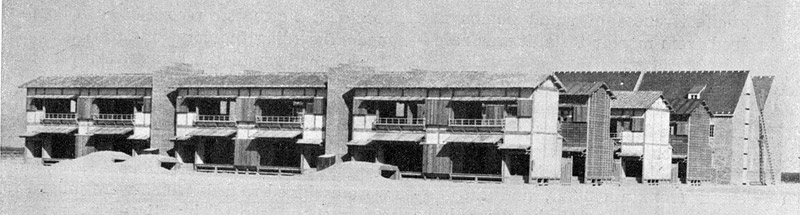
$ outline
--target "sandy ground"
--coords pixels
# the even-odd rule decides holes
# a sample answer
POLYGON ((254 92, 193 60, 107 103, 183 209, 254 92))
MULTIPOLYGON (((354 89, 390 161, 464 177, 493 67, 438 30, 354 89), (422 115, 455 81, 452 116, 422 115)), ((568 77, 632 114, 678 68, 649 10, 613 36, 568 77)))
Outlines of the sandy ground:
MULTIPOLYGON (((263 176, 197 173, 186 171, 146 171, 151 168, 97 168, 80 171, 70 167, 48 167, 26 164, 18 160, 0 160, 0 213, 5 214, 259 214, 333 213, 380 214, 436 214, 440 213, 499 214, 578 214, 638 213, 643 214, 797 214, 800 209, 800 185, 784 185, 764 187, 708 186, 699 187, 681 186, 609 186, 595 187, 583 185, 539 187, 531 185, 489 184, 410 179, 397 181, 374 177, 359 179, 341 176, 348 171, 371 169, 369 165, 351 165, 346 168, 302 176, 263 176)), ((146 159, 137 163, 147 165, 146 159)))

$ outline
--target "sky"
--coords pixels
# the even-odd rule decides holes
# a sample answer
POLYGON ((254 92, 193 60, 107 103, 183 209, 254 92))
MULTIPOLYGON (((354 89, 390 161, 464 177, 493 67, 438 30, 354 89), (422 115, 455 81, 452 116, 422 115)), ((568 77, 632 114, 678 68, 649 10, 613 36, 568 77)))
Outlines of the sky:
POLYGON ((800 65, 800 2, 792 1, 549 1, 532 3, 527 1, 440 1, 430 2, 382 0, 376 1, 177 1, 150 0, 130 1, 103 1, 7 0, 3 2, 2 63, 2 146, 22 146, 22 139, 17 137, 23 130, 24 110, 24 91, 17 86, 40 75, 132 73, 151 72, 175 63, 188 63, 209 73, 228 73, 249 70, 281 72, 322 71, 345 62, 391 70, 417 69, 547 73, 558 70, 750 70, 752 75, 773 75, 777 77, 770 97, 775 115, 773 137, 787 147, 782 150, 795 154, 784 158, 792 161, 790 168, 800 171, 798 139, 800 139, 800 95, 796 94, 800 77, 794 74, 800 65))

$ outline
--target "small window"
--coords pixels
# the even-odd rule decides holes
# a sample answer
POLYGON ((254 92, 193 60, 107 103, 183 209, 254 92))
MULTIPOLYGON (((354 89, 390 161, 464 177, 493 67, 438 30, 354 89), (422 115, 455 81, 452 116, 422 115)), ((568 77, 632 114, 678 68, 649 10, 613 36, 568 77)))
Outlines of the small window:
POLYGON ((573 120, 573 112, 574 112, 572 107, 560 107, 559 110, 559 121, 564 122, 572 122, 573 120))
POLYGON ((710 125, 709 130, 709 135, 710 137, 714 137, 715 125, 710 125))
POLYGON ((699 99, 700 95, 699 97, 699 94, 689 94, 689 99, 699 99))
POLYGON ((516 105, 507 105, 506 108, 506 112, 507 116, 516 117, 517 117, 518 106, 516 105))

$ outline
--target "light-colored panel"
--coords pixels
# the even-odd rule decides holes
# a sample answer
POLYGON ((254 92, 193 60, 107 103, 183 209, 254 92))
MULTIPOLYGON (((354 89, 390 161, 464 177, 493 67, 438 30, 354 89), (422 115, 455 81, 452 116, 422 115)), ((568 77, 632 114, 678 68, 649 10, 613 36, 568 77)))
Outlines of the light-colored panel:
POLYGON ((360 131, 354 131, 353 134, 353 140, 364 140, 368 139, 374 135, 375 133, 376 132, 360 131))
POLYGON ((365 123, 364 125, 365 120, 365 116, 353 116, 353 125, 352 125, 354 129, 361 129, 365 128, 365 123))
POLYGON ((150 126, 151 124, 151 114, 149 113, 145 113, 143 117, 145 127, 146 126, 150 126))
POLYGON ((425 134, 425 143, 428 144, 440 144, 439 141, 439 133, 435 133, 429 132, 425 134))
POLYGON ((519 127, 518 128, 519 131, 532 131, 531 124, 532 119, 530 118, 520 118, 518 122, 519 127))
POLYGON ((367 129, 373 129, 373 123, 376 121, 377 117, 376 115, 366 115, 365 117, 364 128, 367 129))
POLYGON ((561 171, 560 165, 561 149, 560 144, 555 142, 557 139, 555 135, 543 134, 533 134, 530 155, 530 177, 534 179, 540 178, 545 179, 556 179, 560 177, 561 171))
POLYGON ((138 135, 143 134, 149 135, 150 133, 150 128, 148 127, 134 127, 134 135, 138 135))
POLYGON ((623 154, 627 156, 640 156, 644 154, 644 149, 642 145, 622 145, 621 148, 622 155, 623 154))
POLYGON ((514 117, 508 117, 506 118, 505 119, 505 125, 504 130, 507 131, 519 131, 518 124, 518 118, 514 117))
POLYGON ((642 176, 643 180, 667 180, 671 178, 671 148, 669 145, 653 144, 645 144, 644 149, 642 176))
POLYGON ((187 121, 188 116, 187 115, 186 113, 177 113, 176 116, 176 125, 190 125, 187 121))
POLYGON ((304 130, 302 134, 303 135, 303 139, 323 139, 322 134, 323 134, 322 131, 318 130, 304 130))
POLYGON ((194 129, 191 128, 176 128, 176 136, 188 136, 186 135, 194 129))
POLYGON ((303 128, 309 129, 315 127, 315 118, 313 114, 304 114, 303 117, 303 128))
POLYGON ((314 129, 315 128, 323 128, 325 124, 324 117, 323 115, 314 115, 315 119, 314 129))
POLYGON ((137 125, 144 125, 144 114, 141 112, 135 112, 134 115, 134 124, 137 125))
POLYGON ((26 115, 26 122, 31 123, 37 123, 40 121, 38 120, 37 119, 38 113, 36 112, 27 112, 26 115))

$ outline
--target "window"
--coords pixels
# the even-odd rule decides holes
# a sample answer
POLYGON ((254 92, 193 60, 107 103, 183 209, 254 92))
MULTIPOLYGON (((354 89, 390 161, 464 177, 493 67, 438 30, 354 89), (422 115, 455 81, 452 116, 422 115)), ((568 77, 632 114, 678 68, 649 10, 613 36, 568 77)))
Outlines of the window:
POLYGON ((559 110, 559 121, 564 122, 572 122, 573 120, 573 108, 571 107, 560 107, 559 110))
POLYGON ((709 130, 709 135, 710 137, 714 137, 715 125, 710 125, 709 130))
POLYGON ((699 99, 700 95, 698 94, 689 94, 688 97, 690 99, 699 99))

